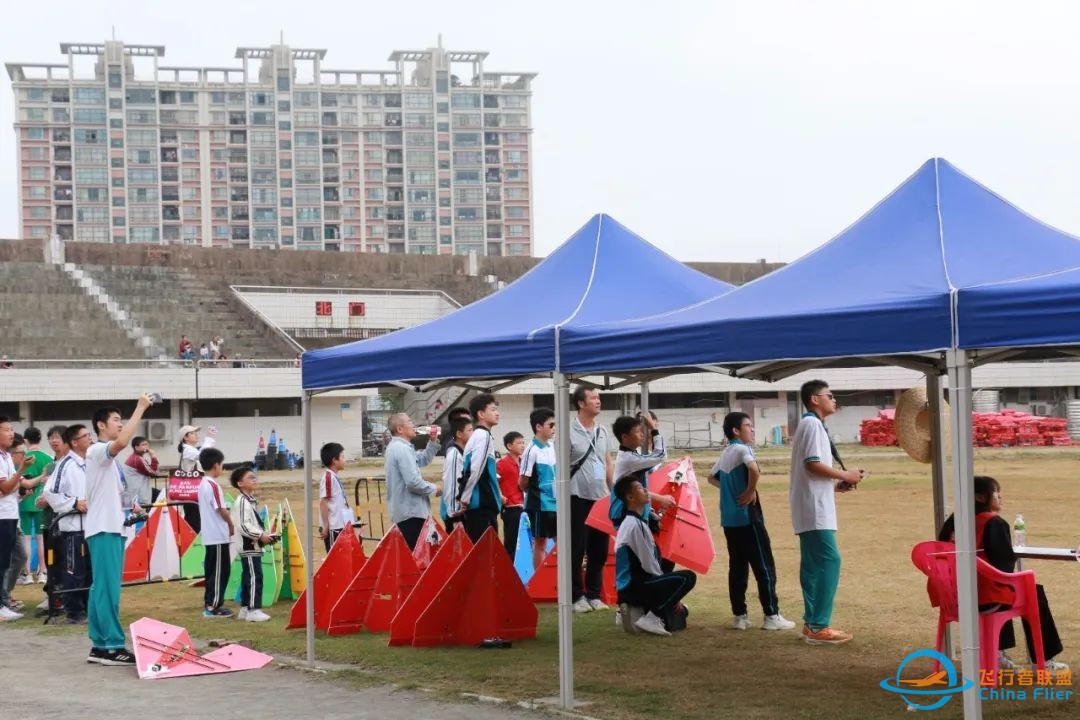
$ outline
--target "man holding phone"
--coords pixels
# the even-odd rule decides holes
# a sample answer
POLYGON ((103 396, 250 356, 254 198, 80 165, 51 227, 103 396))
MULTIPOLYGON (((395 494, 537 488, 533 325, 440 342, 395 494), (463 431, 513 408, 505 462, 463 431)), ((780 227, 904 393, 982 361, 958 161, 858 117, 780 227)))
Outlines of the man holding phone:
POLYGON ((820 380, 812 380, 802 385, 800 392, 801 400, 806 410, 792 439, 789 498, 794 530, 800 541, 800 580, 804 601, 803 639, 810 645, 835 645, 849 642, 853 635, 830 627, 833 605, 840 575, 841 557, 836 540, 837 524, 834 493, 854 490, 867 473, 861 469, 833 468, 833 461, 838 458, 824 423, 825 419, 837 411, 838 402, 826 383, 820 380))

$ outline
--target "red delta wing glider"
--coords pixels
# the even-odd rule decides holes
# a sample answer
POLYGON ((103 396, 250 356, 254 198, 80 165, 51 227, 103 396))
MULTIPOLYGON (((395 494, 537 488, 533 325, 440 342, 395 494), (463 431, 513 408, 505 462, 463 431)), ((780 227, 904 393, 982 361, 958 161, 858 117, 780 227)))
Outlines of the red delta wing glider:
POLYGON ((258 669, 272 661, 272 657, 240 645, 230 645, 216 649, 204 655, 199 655, 195 650, 188 631, 184 628, 144 617, 130 626, 136 665, 140 679, 157 679, 203 675, 258 669))
MULTIPOLYGON (((676 507, 665 513, 661 521, 657 543, 662 557, 703 574, 707 573, 715 556, 715 548, 692 463, 688 457, 662 465, 648 476, 649 491, 655 495, 668 495, 676 500, 676 507)), ((610 499, 605 497, 595 503, 587 519, 588 525, 614 536, 615 530, 609 517, 610 499)))

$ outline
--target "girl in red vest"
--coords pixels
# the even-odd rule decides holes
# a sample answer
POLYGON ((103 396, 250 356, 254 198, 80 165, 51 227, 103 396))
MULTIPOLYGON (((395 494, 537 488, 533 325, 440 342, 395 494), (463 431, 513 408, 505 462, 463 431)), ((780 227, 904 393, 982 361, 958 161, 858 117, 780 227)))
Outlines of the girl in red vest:
MULTIPOLYGON (((1001 487, 997 480, 988 476, 974 476, 975 520, 975 537, 978 556, 1002 572, 1015 573, 1017 559, 1013 549, 1010 525, 999 514, 1002 507, 1001 487)), ((1051 659, 1062 651, 1062 644, 1047 601, 1042 584, 1036 586, 1047 671, 1068 670, 1068 665, 1051 659)), ((1011 590, 996 587, 978 577, 980 612, 987 612, 1012 604, 1014 598, 1011 590)), ((1001 650, 999 665, 1002 669, 1020 669, 1009 657, 1004 651, 1016 645, 1012 621, 1002 627, 999 646, 1001 650)), ((954 543, 954 518, 951 514, 942 526, 938 540, 954 543)), ((1029 656, 1034 664, 1034 651, 1027 621, 1023 620, 1029 656)))

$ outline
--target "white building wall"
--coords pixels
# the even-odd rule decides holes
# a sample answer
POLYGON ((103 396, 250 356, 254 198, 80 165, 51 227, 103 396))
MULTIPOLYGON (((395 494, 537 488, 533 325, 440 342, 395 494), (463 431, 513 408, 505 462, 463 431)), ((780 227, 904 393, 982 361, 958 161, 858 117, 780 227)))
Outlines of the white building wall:
POLYGON ((351 329, 395 329, 417 325, 442 316, 458 308, 443 293, 433 292, 375 291, 370 292, 312 288, 284 288, 266 291, 237 288, 240 294, 279 327, 288 328, 351 329), (331 316, 317 316, 315 304, 320 301, 331 301, 331 316), (349 317, 349 303, 364 303, 364 316, 349 317))

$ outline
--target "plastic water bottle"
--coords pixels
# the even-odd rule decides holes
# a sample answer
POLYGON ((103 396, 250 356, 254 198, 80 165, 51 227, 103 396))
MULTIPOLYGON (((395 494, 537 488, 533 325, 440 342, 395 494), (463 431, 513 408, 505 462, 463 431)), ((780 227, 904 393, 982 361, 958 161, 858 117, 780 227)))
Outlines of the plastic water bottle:
POLYGON ((1023 517, 1021 514, 1017 514, 1013 524, 1014 540, 1014 544, 1019 547, 1022 547, 1026 545, 1026 525, 1023 517))

